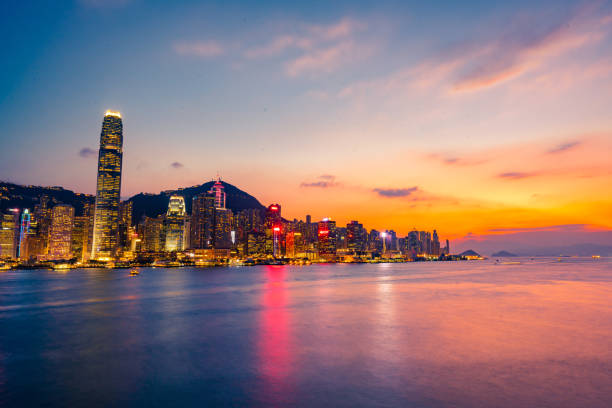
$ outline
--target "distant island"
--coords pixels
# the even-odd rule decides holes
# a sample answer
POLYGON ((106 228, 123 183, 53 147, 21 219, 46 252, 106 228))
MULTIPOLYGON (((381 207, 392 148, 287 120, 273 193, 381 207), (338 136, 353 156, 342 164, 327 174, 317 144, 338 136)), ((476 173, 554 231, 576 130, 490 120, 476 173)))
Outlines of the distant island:
POLYGON ((497 252, 496 252, 491 255, 491 256, 496 257, 515 257, 519 256, 515 254, 504 250, 501 251, 497 252))

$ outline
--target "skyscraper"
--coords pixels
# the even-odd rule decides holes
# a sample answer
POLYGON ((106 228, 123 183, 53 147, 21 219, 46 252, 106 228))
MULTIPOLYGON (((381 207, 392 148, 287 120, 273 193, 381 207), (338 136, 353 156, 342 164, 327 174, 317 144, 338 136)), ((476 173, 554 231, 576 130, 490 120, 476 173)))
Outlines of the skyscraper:
POLYGON ((16 259, 17 255, 17 250, 19 242, 19 215, 20 211, 17 209, 9 209, 7 213, 4 214, 0 213, 0 258, 16 259))
POLYGON ((174 195, 170 197, 165 223, 165 251, 171 252, 176 251, 182 251, 184 248, 184 244, 183 240, 185 221, 185 204, 183 196, 174 195))
POLYGON ((212 196, 205 193, 193 197, 192 202, 192 208, 191 223, 190 227, 191 231, 191 247, 194 249, 208 249, 212 247, 214 230, 215 205, 215 198, 212 196))
POLYGON ((95 208, 93 241, 91 259, 110 260, 114 255, 118 240, 119 212, 121 179, 123 131, 121 115, 119 112, 107 111, 104 117, 100 140, 97 180, 97 188, 95 208))
POLYGON ((223 184, 219 176, 209 192, 214 197, 215 201, 215 208, 220 209, 226 209, 226 195, 223 184))
POLYGON ((72 258, 71 245, 74 217, 74 207, 66 204, 59 204, 53 207, 49 241, 49 258, 56 260, 64 260, 72 258))
POLYGON ((336 255, 336 222, 329 219, 330 218, 326 218, 318 223, 318 249, 319 257, 325 260, 334 260, 336 255))

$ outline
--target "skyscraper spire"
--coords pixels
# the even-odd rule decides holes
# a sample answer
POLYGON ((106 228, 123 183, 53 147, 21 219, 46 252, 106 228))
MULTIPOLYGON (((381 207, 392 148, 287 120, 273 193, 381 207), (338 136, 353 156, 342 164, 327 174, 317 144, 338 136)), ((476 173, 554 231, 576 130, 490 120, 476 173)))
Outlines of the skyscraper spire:
POLYGON ((122 146, 123 138, 121 113, 109 110, 105 114, 100 139, 97 181, 92 250, 91 259, 110 260, 114 255, 118 240, 119 209, 122 165, 122 146))

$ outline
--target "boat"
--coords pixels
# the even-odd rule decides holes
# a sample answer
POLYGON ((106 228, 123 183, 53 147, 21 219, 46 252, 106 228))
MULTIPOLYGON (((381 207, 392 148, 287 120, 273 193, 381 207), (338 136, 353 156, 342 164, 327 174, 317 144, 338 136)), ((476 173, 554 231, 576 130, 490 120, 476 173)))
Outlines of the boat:
POLYGON ((592 255, 592 258, 595 259, 600 259, 601 256, 599 255, 592 255))
POLYGON ((139 270, 135 268, 130 270, 130 276, 135 276, 139 275, 139 270))

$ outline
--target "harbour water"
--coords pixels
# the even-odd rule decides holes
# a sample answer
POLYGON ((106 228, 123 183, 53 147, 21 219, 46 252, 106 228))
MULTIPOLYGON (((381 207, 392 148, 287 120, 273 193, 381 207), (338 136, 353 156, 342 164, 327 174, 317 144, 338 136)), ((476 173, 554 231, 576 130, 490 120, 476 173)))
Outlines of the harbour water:
POLYGON ((14 407, 25 406, 268 406, 357 407, 361 406, 436 407, 612 407, 612 263, 610 259, 572 258, 535 258, 504 265, 488 261, 377 264, 158 269, 143 268, 138 276, 130 276, 128 270, 9 271, 0 273, 0 406, 14 407))

